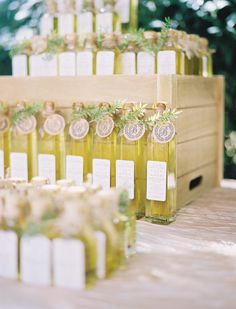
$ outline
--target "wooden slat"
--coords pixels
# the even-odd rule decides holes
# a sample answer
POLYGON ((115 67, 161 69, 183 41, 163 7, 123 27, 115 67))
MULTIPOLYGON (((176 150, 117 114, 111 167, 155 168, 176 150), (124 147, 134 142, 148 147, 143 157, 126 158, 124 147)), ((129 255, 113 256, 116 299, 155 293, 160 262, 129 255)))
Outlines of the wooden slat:
POLYGON ((219 77, 206 78, 202 77, 194 76, 181 76, 183 77, 174 76, 173 79, 176 79, 177 83, 176 99, 178 108, 183 108, 196 107, 210 105, 216 105, 217 102, 215 89, 216 83, 219 77))
POLYGON ((177 181, 177 207, 180 208, 184 206, 188 203, 194 200, 204 192, 217 185, 216 182, 216 173, 217 175, 216 167, 216 163, 215 163, 208 165, 188 174, 182 177, 179 177, 177 181), (202 180, 199 186, 195 187, 194 189, 190 190, 189 186, 191 181, 197 178, 198 177, 202 177, 202 180))
POLYGON ((217 157, 216 149, 217 139, 217 135, 211 135, 207 136, 182 143, 177 145, 177 176, 180 177, 198 169, 202 166, 204 166, 208 164, 216 161, 217 157))
POLYGON ((177 134, 177 142, 180 143, 197 138, 203 136, 209 135, 217 132, 217 108, 213 106, 211 107, 201 107, 185 109, 179 116, 177 120, 176 128, 177 134))

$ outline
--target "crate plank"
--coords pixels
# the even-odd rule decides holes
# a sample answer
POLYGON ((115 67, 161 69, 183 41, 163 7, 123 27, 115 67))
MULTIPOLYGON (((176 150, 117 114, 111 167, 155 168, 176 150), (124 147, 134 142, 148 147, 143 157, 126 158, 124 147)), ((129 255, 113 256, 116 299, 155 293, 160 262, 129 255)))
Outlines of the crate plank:
POLYGON ((180 143, 197 138, 201 136, 205 136, 211 134, 217 133, 217 108, 213 106, 209 107, 200 107, 185 109, 179 116, 177 120, 176 128, 177 134, 177 142, 180 143))
POLYGON ((217 173, 216 168, 216 164, 215 162, 213 163, 205 166, 183 176, 178 178, 177 183, 177 207, 180 208, 192 201, 194 200, 204 192, 217 185, 217 181, 216 176, 217 173), (191 181, 193 181, 196 180, 196 182, 197 186, 191 190, 190 191, 190 187, 191 181), (200 183, 198 184, 197 179, 200 179, 200 183))
POLYGON ((182 143, 177 145, 177 176, 180 177, 196 170, 203 166, 207 165, 207 164, 215 162, 217 158, 216 147, 217 147, 217 143, 216 134, 202 137, 182 143))

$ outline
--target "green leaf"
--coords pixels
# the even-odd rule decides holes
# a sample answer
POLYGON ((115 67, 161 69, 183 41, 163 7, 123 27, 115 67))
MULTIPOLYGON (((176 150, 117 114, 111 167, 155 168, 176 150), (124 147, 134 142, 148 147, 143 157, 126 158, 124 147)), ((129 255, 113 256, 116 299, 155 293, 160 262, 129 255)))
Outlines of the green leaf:
POLYGON ((12 117, 12 122, 13 126, 15 126, 20 122, 24 120, 26 118, 34 115, 41 111, 43 107, 42 103, 33 103, 28 105, 24 108, 17 111, 14 111, 12 117))

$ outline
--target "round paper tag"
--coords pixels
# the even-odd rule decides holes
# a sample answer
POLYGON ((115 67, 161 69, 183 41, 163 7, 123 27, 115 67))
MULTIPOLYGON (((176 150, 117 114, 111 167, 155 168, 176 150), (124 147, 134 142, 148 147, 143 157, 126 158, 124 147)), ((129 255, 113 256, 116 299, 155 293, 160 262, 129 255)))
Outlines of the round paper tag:
POLYGON ((124 135, 126 139, 132 141, 136 141, 138 140, 144 135, 145 131, 145 125, 140 121, 134 121, 129 123, 124 126, 124 135))
POLYGON ((34 116, 30 116, 25 118, 16 125, 17 131, 21 134, 28 134, 33 132, 36 128, 36 126, 37 122, 35 117, 34 116))
POLYGON ((0 119, 0 131, 1 133, 5 133, 9 128, 10 126, 10 121, 8 117, 6 116, 2 116, 0 119))
POLYGON ((61 115, 57 114, 54 114, 47 117, 44 123, 44 130, 47 134, 51 135, 55 135, 59 134, 64 130, 65 126, 65 121, 63 117, 61 115))
POLYGON ((153 129, 152 134, 155 140, 160 143, 167 143, 172 140, 175 135, 175 128, 174 124, 170 122, 166 122, 166 123, 160 125, 156 125, 153 129))
POLYGON ((110 135, 112 132, 114 128, 114 123, 113 119, 109 116, 106 117, 98 121, 96 125, 96 133, 99 137, 104 138, 110 135))
POLYGON ((87 120, 85 119, 77 119, 79 120, 74 120, 71 124, 69 128, 69 133, 72 138, 77 139, 82 139, 88 134, 89 130, 89 124, 87 120))

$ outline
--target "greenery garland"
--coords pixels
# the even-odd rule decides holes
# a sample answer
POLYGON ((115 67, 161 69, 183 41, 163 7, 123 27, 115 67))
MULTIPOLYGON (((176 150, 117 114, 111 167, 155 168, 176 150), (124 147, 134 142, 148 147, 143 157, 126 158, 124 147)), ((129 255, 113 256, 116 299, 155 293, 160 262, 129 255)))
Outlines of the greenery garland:
POLYGON ((177 119, 179 114, 183 112, 181 111, 177 111, 177 109, 168 109, 164 111, 163 112, 163 113, 158 112, 155 114, 145 119, 145 125, 148 130, 152 131, 152 130, 156 125, 160 125, 167 122, 172 122, 177 119))
POLYGON ((114 115, 118 114, 119 111, 121 106, 119 101, 114 103, 108 103, 110 104, 109 107, 103 108, 97 107, 97 106, 91 109, 90 116, 90 122, 96 122, 102 119, 107 116, 113 117, 114 115))
POLYGON ((171 19, 168 17, 166 17, 162 27, 160 39, 158 40, 157 51, 160 51, 162 49, 166 42, 168 38, 168 34, 171 27, 171 19))
POLYGON ((34 115, 41 111, 43 107, 42 103, 32 103, 21 109, 17 111, 14 111, 12 115, 12 123, 14 127, 26 118, 34 115))
POLYGON ((79 109, 73 110, 69 117, 69 121, 68 122, 70 123, 75 120, 82 118, 87 119, 85 120, 89 120, 91 119, 94 107, 95 106, 89 105, 85 106, 84 107, 79 109))

